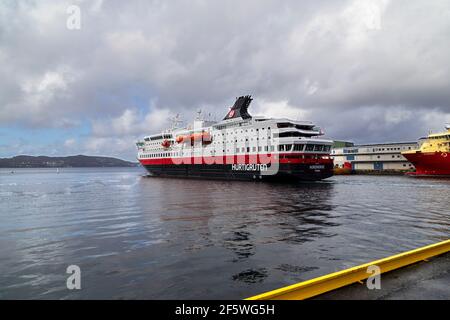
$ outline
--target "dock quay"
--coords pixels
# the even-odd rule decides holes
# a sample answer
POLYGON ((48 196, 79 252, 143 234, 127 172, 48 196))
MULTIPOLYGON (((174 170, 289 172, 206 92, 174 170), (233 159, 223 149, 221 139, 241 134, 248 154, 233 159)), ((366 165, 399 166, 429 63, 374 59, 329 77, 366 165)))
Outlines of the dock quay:
POLYGON ((450 300, 450 252, 445 254, 431 258, 427 261, 422 261, 417 263, 382 275, 381 286, 381 290, 368 290, 368 288, 360 283, 356 283, 325 293, 313 298, 315 300, 425 300, 429 299, 438 300, 450 300))
POLYGON ((448 287, 450 280, 450 239, 441 242, 381 259, 309 280, 247 298, 247 300, 300 300, 312 298, 317 299, 450 299, 448 287), (380 283, 380 288, 369 290, 363 281, 373 275, 370 271, 374 266, 379 269, 380 283))

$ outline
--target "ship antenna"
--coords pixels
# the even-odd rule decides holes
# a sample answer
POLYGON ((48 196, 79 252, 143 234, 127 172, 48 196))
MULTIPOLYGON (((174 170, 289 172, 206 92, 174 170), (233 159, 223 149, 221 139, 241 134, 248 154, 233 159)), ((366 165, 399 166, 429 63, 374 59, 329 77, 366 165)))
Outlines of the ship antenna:
POLYGON ((200 109, 198 109, 197 114, 196 120, 203 120, 201 118, 202 110, 200 109))
POLYGON ((180 115, 178 112, 174 117, 170 118, 170 120, 172 123, 171 128, 173 129, 171 130, 178 128, 179 128, 179 126, 182 122, 181 118, 180 120, 180 115))

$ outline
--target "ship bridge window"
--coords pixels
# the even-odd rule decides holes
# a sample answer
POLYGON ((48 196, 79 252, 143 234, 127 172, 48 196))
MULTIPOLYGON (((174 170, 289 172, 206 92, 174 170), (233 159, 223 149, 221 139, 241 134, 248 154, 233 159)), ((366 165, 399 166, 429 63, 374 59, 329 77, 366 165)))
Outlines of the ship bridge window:
POLYGON ((314 151, 319 151, 319 152, 323 151, 323 147, 325 146, 321 145, 314 145, 314 151))
POLYGON ((284 145, 279 145, 278 147, 278 151, 291 151, 292 147, 292 145, 290 144, 282 144, 284 145))
POLYGON ((161 135, 159 136, 155 136, 150 138, 150 140, 155 141, 153 140, 158 140, 163 139, 163 136, 161 135))
POLYGON ((312 125, 295 125, 295 128, 302 130, 312 130, 314 126, 312 125))
POLYGON ((296 137, 309 136, 304 134, 303 134, 297 131, 292 131, 290 132, 274 133, 274 137, 284 138, 285 137, 296 137))
POLYGON ((294 151, 303 151, 304 147, 304 145, 302 144, 295 144, 293 150, 294 151))
POLYGON ((285 128, 294 127, 294 124, 290 123, 277 123, 277 127, 280 128, 285 128))
POLYGON ((312 144, 307 144, 305 150, 308 151, 313 151, 314 149, 314 145, 312 144))

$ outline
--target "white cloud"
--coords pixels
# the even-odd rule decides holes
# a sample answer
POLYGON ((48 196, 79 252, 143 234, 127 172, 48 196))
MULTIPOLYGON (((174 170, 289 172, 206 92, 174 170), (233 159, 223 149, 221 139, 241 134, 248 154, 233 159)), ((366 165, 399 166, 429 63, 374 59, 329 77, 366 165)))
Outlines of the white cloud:
POLYGON ((167 128, 169 124, 169 119, 172 115, 168 109, 159 109, 152 107, 146 114, 135 108, 127 108, 120 116, 92 121, 92 133, 87 137, 82 138, 78 144, 67 145, 67 140, 65 146, 72 150, 78 150, 78 153, 83 153, 101 155, 109 155, 107 154, 120 155, 127 159, 134 159, 136 151, 135 144, 138 139, 142 139, 144 135, 152 134, 163 130, 167 128))
POLYGON ((168 109, 153 109, 145 114, 135 109, 126 108, 120 116, 114 118, 97 120, 93 121, 92 126, 92 134, 96 137, 114 137, 131 135, 136 136, 147 134, 165 129, 168 124, 168 121, 171 114, 168 109))
POLYGON ((298 107, 290 105, 287 100, 275 101, 267 101, 264 100, 255 102, 255 115, 259 115, 268 117, 279 118, 287 118, 297 120, 309 120, 308 118, 310 115, 308 111, 298 107))
POLYGON ((401 107, 396 107, 398 108, 394 108, 386 110, 384 119, 385 123, 390 124, 399 124, 403 122, 410 121, 414 116, 414 112, 411 111, 401 107))
POLYGON ((26 103, 32 106, 37 107, 50 102, 54 97, 57 93, 63 93, 67 91, 68 81, 64 76, 63 72, 49 71, 39 77, 34 79, 26 79, 21 86, 24 93, 24 99, 26 103))
POLYGON ((164 128, 167 116, 179 112, 190 117, 199 106, 221 117, 237 95, 253 94, 255 100, 250 113, 312 120, 323 126, 330 136, 356 138, 362 140, 411 139, 417 135, 418 128, 432 127, 450 114, 450 79, 449 58, 450 2, 443 0, 427 2, 416 0, 406 2, 381 0, 293 1, 260 0, 211 2, 197 0, 170 2, 135 0, 131 3, 120 1, 58 1, 2 2, 0 9, 0 124, 39 128, 77 126, 88 122, 93 125, 90 137, 76 137, 78 147, 89 146, 89 150, 100 150, 116 144, 119 151, 136 136, 164 128), (82 30, 71 31, 66 28, 66 7, 75 3, 81 7, 82 30), (148 112, 141 111, 142 101, 154 101, 148 112), (127 139, 122 142, 108 139, 127 139))
POLYGON ((76 141, 74 138, 69 138, 71 139, 66 139, 64 143, 64 146, 67 148, 71 148, 75 146, 77 142, 76 141))

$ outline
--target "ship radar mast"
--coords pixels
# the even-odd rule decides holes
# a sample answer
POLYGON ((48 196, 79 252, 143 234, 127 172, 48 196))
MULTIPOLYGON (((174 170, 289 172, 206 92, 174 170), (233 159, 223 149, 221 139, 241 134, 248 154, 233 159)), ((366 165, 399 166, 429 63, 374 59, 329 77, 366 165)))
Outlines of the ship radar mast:
POLYGON ((183 121, 180 119, 180 115, 178 112, 174 117, 168 119, 171 123, 171 130, 173 130, 179 128, 183 121))
POLYGON ((199 121, 203 120, 202 117, 202 110, 200 109, 198 109, 196 113, 197 113, 197 116, 195 120, 201 120, 199 121))

